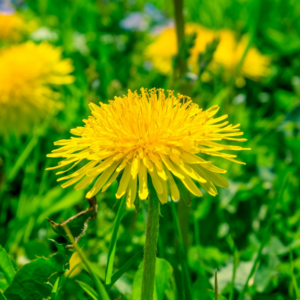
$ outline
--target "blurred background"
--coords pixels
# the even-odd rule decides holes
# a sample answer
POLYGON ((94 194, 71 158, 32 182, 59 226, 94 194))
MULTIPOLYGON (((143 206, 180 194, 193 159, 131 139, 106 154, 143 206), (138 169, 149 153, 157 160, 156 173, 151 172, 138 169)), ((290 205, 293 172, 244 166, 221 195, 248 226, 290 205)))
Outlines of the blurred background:
MULTIPOLYGON (((300 154, 300 2, 296 0, 202 0, 185 1, 182 13, 184 24, 174 15, 174 5, 180 11, 180 1, 108 0, 41 0, 16 1, 0 0, 0 244, 12 258, 16 269, 41 256, 47 257, 57 251, 50 239, 63 240, 52 229, 46 216, 58 223, 89 207, 84 197, 85 191, 75 191, 73 187, 61 188, 54 173, 44 170, 58 162, 45 156, 54 149, 53 141, 70 138, 70 129, 82 125, 82 121, 90 115, 88 103, 107 102, 113 98, 141 88, 163 88, 190 96, 194 102, 205 109, 217 104, 221 107, 218 115, 228 114, 230 124, 241 123, 241 129, 248 141, 243 144, 253 150, 239 153, 238 157, 246 166, 219 159, 213 161, 220 167, 229 171, 224 175, 230 182, 229 189, 219 189, 219 195, 215 197, 205 194, 203 198, 193 198, 184 216, 179 216, 186 253, 191 299, 215 299, 208 291, 214 288, 214 269, 218 270, 219 292, 225 299, 288 300, 300 297, 300 227, 300 154), (175 25, 179 21, 180 28, 185 27, 183 41, 178 48, 175 25)), ((83 248, 99 277, 103 280, 115 214, 116 183, 97 197, 99 208, 98 218, 89 225, 83 248)), ((160 232, 157 257, 166 259, 174 270, 160 299, 186 299, 178 262, 178 244, 171 208, 169 204, 161 206, 160 232)), ((127 210, 120 226, 114 266, 115 271, 144 247, 146 204, 142 204, 139 215, 134 210, 127 210)), ((91 278, 74 256, 72 265, 80 264, 61 286, 58 299, 92 299, 76 280, 92 285, 91 278)), ((141 254, 109 292, 111 299, 139 299, 135 294, 135 275, 142 258, 141 254)), ((0 290, 4 291, 9 284, 0 271, 0 290)))

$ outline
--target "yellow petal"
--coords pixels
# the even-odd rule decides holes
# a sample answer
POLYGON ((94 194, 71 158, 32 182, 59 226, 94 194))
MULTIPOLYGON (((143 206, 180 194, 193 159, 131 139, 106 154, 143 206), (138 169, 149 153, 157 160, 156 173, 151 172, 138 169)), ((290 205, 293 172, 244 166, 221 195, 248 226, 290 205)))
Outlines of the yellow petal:
POLYGON ((74 177, 84 174, 84 175, 98 163, 98 161, 91 161, 84 166, 78 170, 71 174, 67 176, 63 177, 62 177, 57 180, 58 182, 64 180, 74 177))
POLYGON ((64 189, 65 188, 77 182, 85 176, 85 175, 83 172, 82 174, 66 182, 61 185, 64 189))
POLYGON ((180 194, 177 186, 171 173, 171 172, 166 169, 167 177, 168 177, 168 181, 170 189, 171 195, 172 200, 179 200, 180 198, 180 194))
POLYGON ((134 179, 131 177, 130 179, 129 186, 126 197, 126 203, 129 208, 132 207, 133 204, 135 200, 137 191, 137 177, 136 175, 134 179))
POLYGON ((112 165, 114 163, 113 159, 114 159, 113 155, 105 160, 98 166, 91 170, 87 172, 87 176, 96 176, 101 173, 112 165))
POLYGON ((133 179, 135 179, 139 171, 139 166, 140 162, 139 158, 135 157, 132 161, 131 171, 131 175, 133 179))
POLYGON ((195 180, 200 182, 204 183, 207 181, 202 177, 189 165, 185 163, 184 162, 183 166, 180 166, 180 170, 181 169, 188 175, 195 180))
MULTIPOLYGON (((83 160, 79 160, 72 165, 72 166, 67 169, 63 171, 57 172, 56 175, 59 175, 67 172, 74 168, 77 164, 81 162, 83 160)), ((46 169, 46 170, 50 170, 48 169, 50 168, 46 169)))
POLYGON ((149 171, 153 171, 153 164, 150 160, 148 156, 145 154, 143 160, 143 161, 145 165, 149 171))
POLYGON ((131 165, 129 164, 127 164, 123 172, 123 174, 120 181, 118 190, 117 191, 116 196, 118 199, 120 198, 126 193, 131 175, 131 165))
POLYGON ((85 178, 80 181, 77 185, 75 185, 74 189, 77 190, 82 189, 86 187, 90 184, 92 183, 92 182, 95 178, 96 177, 91 177, 85 176, 85 178))
POLYGON ((104 185, 107 182, 111 175, 115 170, 119 162, 115 162, 103 172, 96 181, 92 189, 87 193, 86 198, 90 198, 97 194, 104 185))
POLYGON ((105 192, 108 188, 117 178, 120 173, 116 171, 111 175, 111 176, 107 183, 103 186, 102 191, 103 192, 105 192))
POLYGON ((185 178, 181 180, 188 190, 195 195, 199 197, 203 196, 201 192, 194 182, 193 181, 189 176, 186 176, 185 178))
POLYGON ((170 171, 177 177, 181 179, 183 179, 185 177, 183 173, 179 171, 177 170, 179 170, 176 165, 175 165, 170 161, 168 157, 162 154, 161 156, 164 163, 169 171, 170 171))
POLYGON ((163 193, 163 187, 161 183, 155 167, 153 164, 153 171, 149 171, 149 173, 151 177, 153 185, 158 195, 159 194, 163 193))
POLYGON ((139 198, 142 200, 146 199, 148 196, 149 190, 148 192, 147 177, 147 170, 143 162, 140 163, 139 174, 139 198))
POLYGON ((159 177, 158 177, 163 188, 163 192, 162 193, 158 193, 157 195, 161 203, 163 204, 167 203, 168 199, 168 189, 167 182, 161 178, 159 177))
POLYGON ((176 165, 180 166, 183 166, 183 162, 181 158, 178 156, 180 155, 172 154, 168 156, 170 157, 170 158, 176 165))
POLYGON ((189 153, 184 151, 181 155, 180 157, 187 163, 190 164, 207 163, 211 163, 208 161, 204 161, 206 160, 201 159, 196 155, 192 153, 189 153))
POLYGON ((227 188, 229 187, 229 184, 227 180, 219 174, 218 173, 214 173, 206 169, 202 168, 202 166, 198 165, 193 166, 198 169, 200 169, 200 170, 199 174, 202 170, 203 177, 204 175, 206 179, 211 181, 216 185, 220 187, 227 188))

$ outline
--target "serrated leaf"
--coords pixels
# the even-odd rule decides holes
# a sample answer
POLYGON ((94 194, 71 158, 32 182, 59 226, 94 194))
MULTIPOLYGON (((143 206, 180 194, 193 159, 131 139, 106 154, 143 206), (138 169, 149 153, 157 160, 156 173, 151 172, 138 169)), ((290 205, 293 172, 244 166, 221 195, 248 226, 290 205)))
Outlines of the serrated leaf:
POLYGON ((7 253, 5 249, 0 246, 0 270, 3 274, 8 284, 10 284, 10 283, 15 275, 15 271, 11 262, 10 258, 7 253))
POLYGON ((54 241, 53 241, 58 249, 57 253, 53 254, 50 258, 39 258, 24 266, 17 272, 8 288, 5 290, 4 294, 8 300, 22 300, 41 299, 45 299, 49 297, 57 278, 65 272, 67 265, 72 253, 61 245, 54 241))

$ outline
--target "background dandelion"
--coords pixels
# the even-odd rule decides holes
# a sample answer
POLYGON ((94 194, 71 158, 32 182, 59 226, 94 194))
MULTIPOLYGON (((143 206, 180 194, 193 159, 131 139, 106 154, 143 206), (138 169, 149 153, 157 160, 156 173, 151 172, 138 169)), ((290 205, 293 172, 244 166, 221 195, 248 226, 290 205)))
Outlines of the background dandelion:
POLYGON ((10 131, 19 134, 27 133, 33 129, 33 125, 38 123, 42 119, 50 112, 58 108, 58 104, 56 101, 59 97, 59 93, 51 89, 51 85, 59 85, 72 83, 75 79, 69 74, 74 70, 71 61, 61 57, 61 49, 55 48, 50 44, 44 43, 37 45, 32 42, 26 42, 26 43, 5 48, 0 50, 0 102, 1 106, 0 117, 0 134, 7 135, 10 131))
MULTIPOLYGON (((200 53, 205 53, 206 45, 212 42, 216 38, 220 39, 213 57, 211 64, 209 68, 213 70, 218 70, 218 68, 223 67, 225 71, 234 74, 248 44, 248 36, 242 36, 238 41, 233 31, 227 30, 222 30, 218 31, 206 28, 197 24, 189 23, 186 26, 186 35, 195 35, 194 45, 190 48, 190 56, 188 62, 189 67, 192 72, 199 73, 199 64, 198 62, 200 53)), ((145 52, 145 56, 153 62, 155 68, 165 74, 172 72, 172 60, 178 51, 177 47, 175 27, 162 29, 162 32, 155 36, 153 42, 149 44, 145 52)), ((237 75, 246 77, 256 81, 266 77, 270 72, 270 58, 262 54, 254 47, 250 47, 246 55, 239 74, 237 75)))

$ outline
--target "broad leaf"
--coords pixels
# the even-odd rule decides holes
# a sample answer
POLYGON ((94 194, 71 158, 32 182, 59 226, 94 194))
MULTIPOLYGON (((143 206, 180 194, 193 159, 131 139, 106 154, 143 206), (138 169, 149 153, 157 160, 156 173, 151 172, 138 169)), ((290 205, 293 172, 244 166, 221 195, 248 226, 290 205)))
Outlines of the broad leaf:
POLYGON ((49 258, 39 258, 23 266, 16 274, 8 288, 5 290, 4 294, 7 300, 20 300, 43 299, 47 299, 50 295, 57 278, 64 273, 68 265, 68 263, 72 253, 61 245, 53 241, 58 249, 58 252, 54 254, 49 258))
MULTIPOLYGON (((154 299, 155 300, 163 300, 164 298, 165 293, 168 287, 168 283, 172 275, 173 271, 172 266, 166 260, 158 258, 156 258, 155 282, 154 299)), ((142 274, 143 276, 143 261, 139 266, 138 271, 136 272, 133 284, 132 297, 133 300, 140 300, 141 298, 142 274)))
POLYGON ((0 270, 3 274, 8 284, 10 284, 10 283, 15 275, 15 271, 11 262, 10 258, 5 250, 5 249, 0 246, 0 270))

